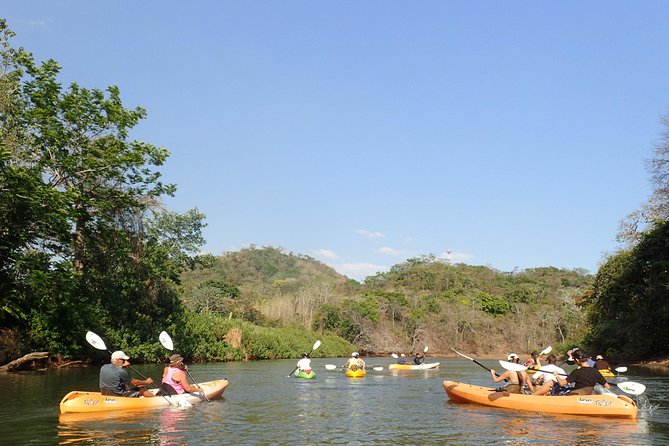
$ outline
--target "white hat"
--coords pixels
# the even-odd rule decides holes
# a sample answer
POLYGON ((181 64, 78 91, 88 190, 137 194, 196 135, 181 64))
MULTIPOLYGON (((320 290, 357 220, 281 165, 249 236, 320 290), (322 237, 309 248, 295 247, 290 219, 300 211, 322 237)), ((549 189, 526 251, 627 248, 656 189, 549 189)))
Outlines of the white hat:
POLYGON ((516 358, 520 358, 514 353, 512 353, 508 355, 507 359, 508 361, 512 361, 516 358))
POLYGON ((405 357, 405 353, 404 355, 403 353, 399 356, 404 357, 405 357))
POLYGON ((604 358, 600 355, 597 355, 596 358, 597 360, 601 360, 604 358))
POLYGON ((111 358, 112 362, 113 360, 122 359, 126 360, 130 359, 123 351, 116 351, 112 353, 111 358))
POLYGON ((359 355, 359 353, 357 352, 352 352, 351 356, 354 357, 360 356, 359 355))

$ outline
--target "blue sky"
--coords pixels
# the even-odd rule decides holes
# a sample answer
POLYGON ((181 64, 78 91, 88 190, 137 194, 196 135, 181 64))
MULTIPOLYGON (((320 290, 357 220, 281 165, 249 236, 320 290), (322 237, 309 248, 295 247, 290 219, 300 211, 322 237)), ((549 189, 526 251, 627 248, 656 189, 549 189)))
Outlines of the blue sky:
POLYGON ((645 165, 663 129, 659 121, 669 110, 668 1, 521 2, 517 1, 348 1, 326 2, 300 1, 161 1, 121 2, 4 0, 1 14, 17 34, 13 44, 31 50, 39 61, 52 57, 63 66, 61 80, 92 88, 118 85, 126 107, 143 106, 149 117, 136 128, 133 137, 168 148, 172 155, 162 170, 166 181, 178 184, 177 196, 164 201, 169 209, 181 212, 196 207, 207 216, 205 253, 221 254, 254 244, 309 255, 358 280, 418 255, 451 253, 451 261, 488 266, 504 271, 545 266, 597 270, 604 254, 617 250, 615 237, 620 221, 648 198, 651 190, 645 165))

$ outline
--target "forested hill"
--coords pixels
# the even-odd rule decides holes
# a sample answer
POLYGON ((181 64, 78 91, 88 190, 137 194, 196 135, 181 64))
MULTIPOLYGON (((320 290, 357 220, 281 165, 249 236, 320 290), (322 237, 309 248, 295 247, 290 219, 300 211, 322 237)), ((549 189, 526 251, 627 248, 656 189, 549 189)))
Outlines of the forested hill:
POLYGON ((507 273, 483 266, 455 265, 446 264, 431 256, 416 258, 394 266, 387 272, 368 277, 363 285, 348 279, 315 259, 269 247, 256 247, 220 256, 208 267, 184 273, 182 298, 187 307, 196 312, 210 312, 237 317, 262 325, 299 326, 305 329, 338 334, 367 352, 411 351, 429 345, 431 351, 449 352, 452 345, 478 352, 498 352, 513 349, 525 352, 547 345, 566 341, 569 336, 579 336, 583 323, 574 301, 594 279, 583 270, 567 270, 550 267, 507 273))

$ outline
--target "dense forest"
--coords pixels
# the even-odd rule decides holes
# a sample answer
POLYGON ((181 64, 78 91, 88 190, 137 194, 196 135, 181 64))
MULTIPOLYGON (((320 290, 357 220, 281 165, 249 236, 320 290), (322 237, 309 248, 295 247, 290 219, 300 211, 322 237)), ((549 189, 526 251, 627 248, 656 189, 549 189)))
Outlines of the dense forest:
POLYGON ((218 361, 296 357, 320 338, 323 342, 317 356, 347 355, 353 348, 371 354, 414 351, 428 344, 431 352, 449 352, 451 345, 475 353, 513 351, 528 352, 551 344, 559 352, 574 342, 610 356, 637 359, 669 355, 669 333, 663 330, 669 317, 668 293, 669 279, 669 133, 665 133, 648 165, 655 192, 643 206, 623 220, 619 236, 624 248, 608 257, 594 276, 584 271, 545 267, 505 273, 488 267, 443 263, 430 254, 407 260, 358 283, 312 258, 273 247, 254 247, 217 256, 200 255, 206 216, 195 208, 181 214, 165 209, 161 200, 178 192, 176 185, 162 183, 160 170, 170 151, 130 137, 147 114, 141 107, 125 108, 118 87, 86 88, 74 83, 64 87, 58 80, 61 67, 53 59, 38 63, 28 51, 11 46, 13 34, 4 20, 0 22, 0 273, 0 365, 30 351, 48 351, 55 362, 67 358, 106 359, 107 354, 94 350, 83 338, 88 329, 100 334, 111 349, 122 348, 137 360, 163 361, 167 353, 157 340, 161 330, 170 332, 183 355, 195 360, 218 361))

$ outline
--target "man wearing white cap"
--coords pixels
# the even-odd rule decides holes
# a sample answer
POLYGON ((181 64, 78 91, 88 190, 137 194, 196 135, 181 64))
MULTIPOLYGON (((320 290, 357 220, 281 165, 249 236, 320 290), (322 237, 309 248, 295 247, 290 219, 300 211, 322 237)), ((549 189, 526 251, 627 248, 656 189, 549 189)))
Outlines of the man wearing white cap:
POLYGON ((150 377, 145 380, 140 380, 132 378, 125 368, 129 365, 129 357, 122 351, 114 351, 111 356, 111 363, 101 366, 99 382, 100 391, 103 395, 129 397, 140 397, 138 396, 152 397, 156 395, 140 386, 150 385, 154 382, 150 377))

